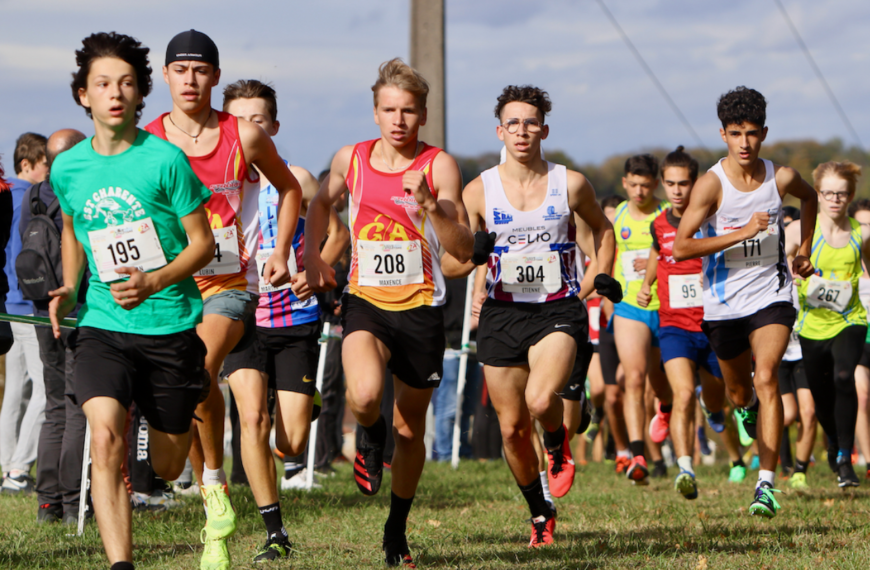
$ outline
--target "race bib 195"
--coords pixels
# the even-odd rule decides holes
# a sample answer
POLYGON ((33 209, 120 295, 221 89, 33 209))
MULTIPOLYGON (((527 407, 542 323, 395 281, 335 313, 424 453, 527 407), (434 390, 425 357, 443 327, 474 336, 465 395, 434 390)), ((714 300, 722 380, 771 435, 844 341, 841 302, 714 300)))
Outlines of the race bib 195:
POLYGON ((852 294, 852 286, 851 281, 832 281, 824 279, 814 274, 809 278, 806 293, 806 303, 813 308, 825 308, 839 313, 843 313, 851 302, 852 294))
POLYGON ((127 278, 127 275, 115 273, 117 267, 134 267, 141 271, 145 272, 165 266, 167 262, 152 219, 148 217, 137 221, 88 232, 89 241, 100 280, 105 283, 127 278))
POLYGON ((644 279, 645 270, 637 271, 633 262, 637 259, 643 259, 645 268, 650 253, 650 249, 641 249, 639 250, 628 250, 620 251, 619 255, 622 266, 623 274, 627 283, 644 279))
MULTIPOLYGON (((268 293, 287 289, 291 287, 290 281, 278 287, 267 284, 264 280, 264 272, 266 263, 275 250, 273 249, 259 249, 256 258, 259 280, 259 293, 268 293)), ((295 250, 291 247, 290 254, 288 260, 288 269, 291 277, 298 273, 295 250)))
POLYGON ((205 267, 193 275, 198 276, 209 276, 239 273, 241 271, 237 230, 235 226, 231 226, 218 229, 212 229, 215 242, 215 250, 213 260, 205 267))
POLYGON ((561 265, 561 255, 557 252, 543 252, 539 253, 519 254, 505 254, 500 257, 502 289, 506 292, 539 294, 544 293, 556 293, 562 288, 561 265))
POLYGON ((670 275, 668 279, 669 297, 669 303, 672 308, 691 308, 703 306, 702 297, 702 275, 700 274, 680 275, 670 275))
POLYGON ((421 243, 418 239, 409 241, 356 241, 359 272, 358 280, 359 286, 390 287, 424 283, 424 278, 421 243))
POLYGON ((738 269, 773 265, 779 261, 779 225, 771 224, 768 229, 760 232, 752 238, 743 241, 728 248, 724 252, 725 267, 738 269))

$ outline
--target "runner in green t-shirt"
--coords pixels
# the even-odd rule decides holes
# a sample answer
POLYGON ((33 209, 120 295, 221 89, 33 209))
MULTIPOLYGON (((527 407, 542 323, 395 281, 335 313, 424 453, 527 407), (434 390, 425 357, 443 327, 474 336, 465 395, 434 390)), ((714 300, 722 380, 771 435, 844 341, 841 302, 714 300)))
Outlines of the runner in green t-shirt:
POLYGON ((215 244, 203 205, 212 195, 197 179, 183 153, 172 145, 136 128, 137 120, 151 86, 148 49, 129 36, 112 33, 96 33, 83 40, 83 49, 76 52, 78 68, 72 83, 73 96, 92 118, 96 134, 60 156, 53 166, 52 184, 61 204, 64 221, 62 243, 64 286, 53 292, 49 312, 56 338, 60 335, 59 321, 73 309, 86 262, 91 272, 86 303, 80 313, 74 376, 76 396, 91 426, 92 498, 102 541, 113 570, 132 570, 131 508, 120 467, 125 457, 125 421, 130 404, 135 401, 148 421, 153 471, 166 480, 176 479, 183 470, 190 443, 190 426, 195 408, 209 384, 204 369, 206 348, 194 330, 201 320, 202 300, 191 275, 210 262, 215 244))

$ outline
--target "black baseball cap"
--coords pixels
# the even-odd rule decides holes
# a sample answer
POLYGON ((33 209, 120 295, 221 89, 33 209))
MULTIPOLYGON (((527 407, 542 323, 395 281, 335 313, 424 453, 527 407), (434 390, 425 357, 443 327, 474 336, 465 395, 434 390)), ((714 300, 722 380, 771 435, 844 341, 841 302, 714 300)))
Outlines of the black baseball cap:
POLYGON ((166 52, 165 65, 169 64, 176 61, 199 61, 212 64, 215 69, 219 69, 219 53, 216 44, 204 33, 191 29, 191 30, 179 33, 169 42, 166 52))

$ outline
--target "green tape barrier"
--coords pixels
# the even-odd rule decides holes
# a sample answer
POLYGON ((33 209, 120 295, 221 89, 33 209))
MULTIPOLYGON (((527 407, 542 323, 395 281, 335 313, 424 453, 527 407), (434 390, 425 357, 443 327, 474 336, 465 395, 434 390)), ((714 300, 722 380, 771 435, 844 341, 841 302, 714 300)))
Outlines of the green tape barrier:
MULTIPOLYGON (((25 316, 0 313, 0 321, 47 326, 51 326, 51 320, 47 317, 25 316)), ((60 328, 66 328, 73 329, 77 327, 77 321, 73 319, 64 319, 60 324, 60 328)))

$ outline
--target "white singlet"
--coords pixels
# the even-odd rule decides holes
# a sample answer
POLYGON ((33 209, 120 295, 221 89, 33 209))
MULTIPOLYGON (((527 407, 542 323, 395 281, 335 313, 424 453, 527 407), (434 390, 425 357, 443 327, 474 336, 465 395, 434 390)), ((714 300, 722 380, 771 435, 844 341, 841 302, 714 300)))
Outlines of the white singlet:
POLYGON ((565 166, 548 162, 548 180, 547 191, 542 204, 532 211, 516 210, 507 199, 497 166, 481 173, 485 194, 486 228, 497 234, 494 252, 489 259, 487 277, 488 296, 497 300, 531 303, 543 303, 577 295, 580 289, 577 262, 576 229, 573 223, 573 213, 568 205, 567 170, 565 166))
MULTIPOLYGON (((790 362, 802 360, 802 351, 797 332, 794 327, 792 327, 786 351, 782 359, 784 361, 790 362)), ((797 313, 800 310, 799 294, 797 284, 793 285, 793 291, 792 300, 797 313)))
POLYGON ((721 205, 714 215, 706 219, 699 230, 702 238, 724 235, 743 228, 755 212, 766 212, 771 216, 768 229, 723 251, 703 258, 703 295, 704 319, 708 321, 721 321, 749 316, 774 303, 781 302, 791 303, 793 283, 787 264, 784 245, 784 228, 782 218, 782 200, 776 185, 774 165, 770 160, 763 160, 766 170, 765 181, 753 192, 740 192, 732 185, 724 171, 721 160, 709 170, 718 176, 722 189, 721 205))

